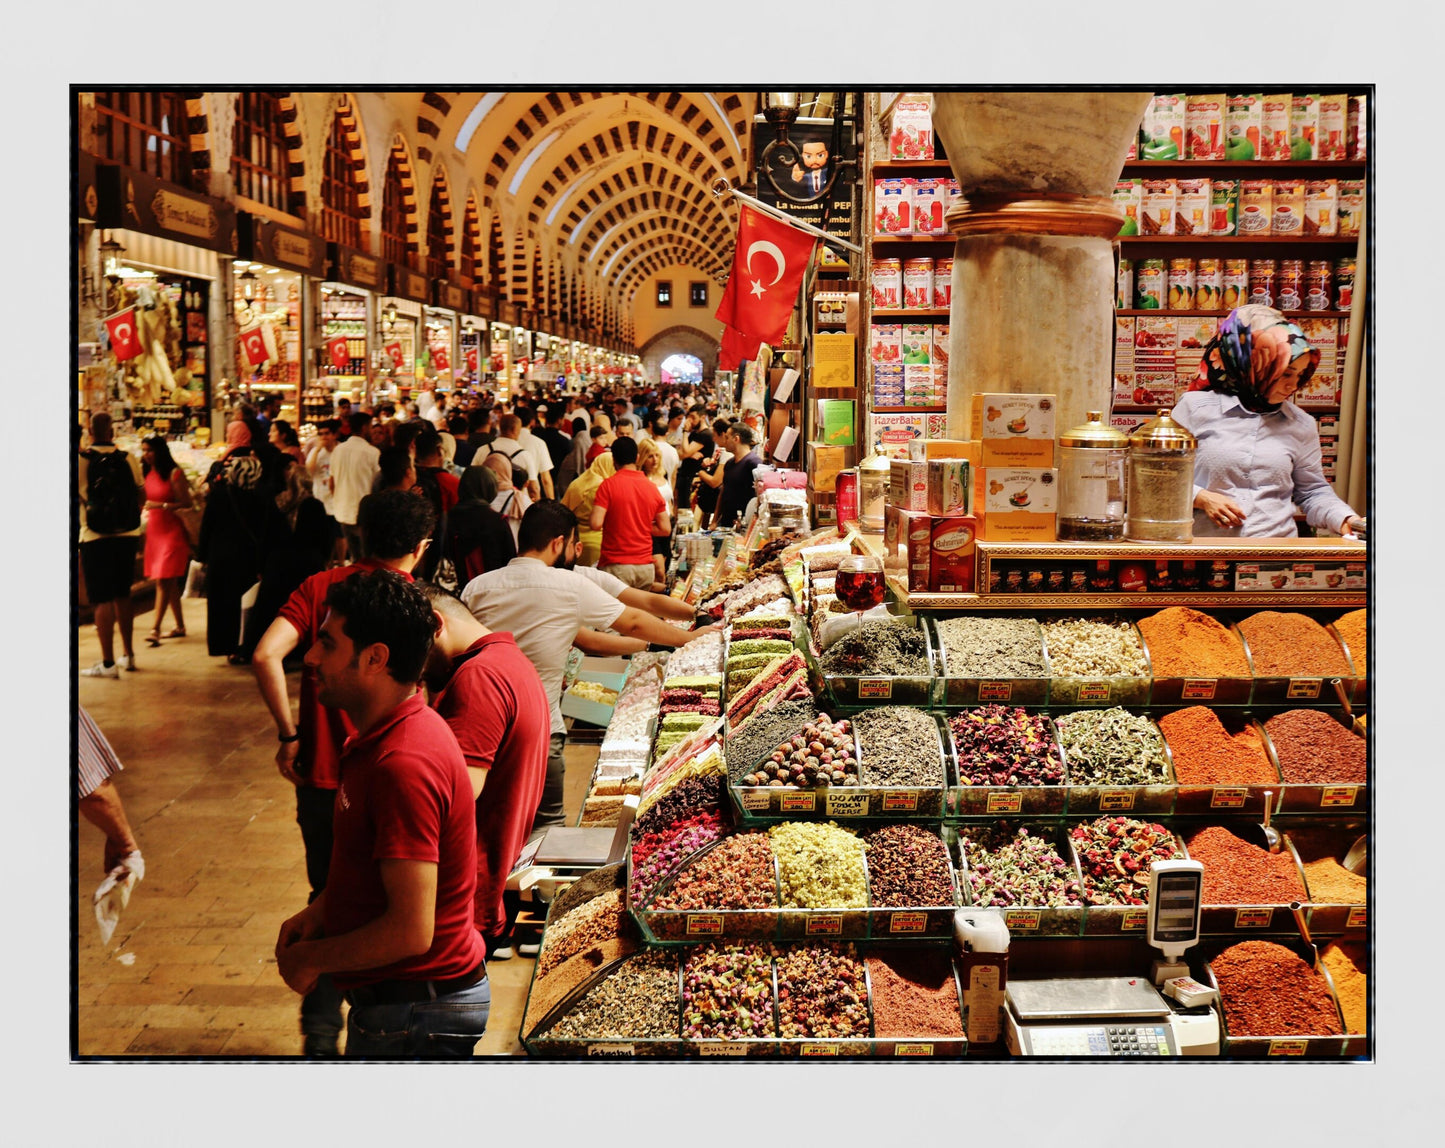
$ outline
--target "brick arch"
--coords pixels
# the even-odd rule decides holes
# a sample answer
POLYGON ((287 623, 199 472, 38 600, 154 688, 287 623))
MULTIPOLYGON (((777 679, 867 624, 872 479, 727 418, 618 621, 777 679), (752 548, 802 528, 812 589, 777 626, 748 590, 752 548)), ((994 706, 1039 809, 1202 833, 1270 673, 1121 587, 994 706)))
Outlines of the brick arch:
POLYGON ((681 353, 694 355, 702 361, 704 380, 716 374, 719 345, 718 340, 697 328, 686 325, 676 325, 659 332, 638 349, 647 378, 653 381, 660 379, 660 365, 670 354, 681 353))
POLYGON ((474 284, 480 280, 484 271, 486 254, 482 239, 480 208, 474 188, 469 187, 463 211, 462 225, 459 231, 458 248, 458 267, 465 268, 462 260, 470 249, 471 259, 471 274, 463 276, 469 286, 474 284))
MULTIPOLYGON (((334 127, 339 127, 345 148, 356 166, 356 185, 358 208, 364 220, 370 220, 373 215, 372 197, 370 193, 371 167, 365 137, 361 127, 354 99, 350 93, 339 93, 337 104, 331 108, 326 125, 327 139, 334 127)), ((386 178, 383 170, 380 178, 386 178)))
MULTIPOLYGON (((717 255, 715 249, 705 241, 685 233, 669 222, 661 222, 654 228, 642 227, 630 228, 609 242, 606 249, 595 254, 590 261, 600 268, 607 268, 618 251, 651 250, 660 246, 674 249, 681 257, 680 262, 694 263, 711 275, 721 274, 728 266, 717 255)), ((612 266, 609 270, 614 281, 621 275, 622 267, 612 266)))
POLYGON ((439 140, 442 122, 451 110, 453 101, 462 93, 456 92, 425 91, 422 96, 422 106, 416 118, 417 140, 417 158, 419 163, 430 163, 433 155, 431 147, 425 140, 439 140))
POLYGON ((408 255, 419 255, 421 248, 421 231, 415 168, 410 149, 404 135, 399 131, 393 134, 391 145, 388 151, 386 170, 383 174, 383 203, 385 195, 385 182, 393 167, 396 168, 401 195, 405 231, 404 233, 408 255))
MULTIPOLYGON (((704 219, 727 218, 726 212, 709 193, 692 182, 685 172, 661 161, 645 159, 639 163, 634 161, 628 163, 628 168, 640 174, 646 195, 652 197, 659 210, 700 224, 704 219)), ((634 193, 632 188, 617 189, 609 171, 601 180, 578 190, 576 201, 564 219, 558 225, 558 234, 568 243, 584 222, 589 224, 587 235, 594 234, 590 224, 622 198, 634 193)))
POLYGON ((431 191, 427 211, 427 245, 426 258, 431 258, 430 213, 431 198, 439 198, 445 222, 443 227, 444 245, 448 250, 446 262, 446 271, 449 275, 456 265, 456 256, 458 249, 455 219, 445 167, 441 163, 433 166, 431 191))

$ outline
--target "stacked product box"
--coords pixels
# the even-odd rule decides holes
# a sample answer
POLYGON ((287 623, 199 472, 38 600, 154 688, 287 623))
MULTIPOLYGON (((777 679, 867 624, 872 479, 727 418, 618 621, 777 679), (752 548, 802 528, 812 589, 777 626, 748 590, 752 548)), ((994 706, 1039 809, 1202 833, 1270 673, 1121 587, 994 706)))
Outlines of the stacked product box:
POLYGON ((988 541, 1054 541, 1057 509, 1057 473, 1054 462, 1056 396, 1049 394, 979 393, 973 397, 971 425, 973 436, 979 440, 979 465, 975 471, 972 509, 979 538, 988 541))
POLYGON ((1326 317, 1302 317, 1296 320, 1312 348, 1320 352, 1320 360, 1312 376, 1296 394, 1294 400, 1301 408, 1337 408, 1342 398, 1342 379, 1343 355, 1339 343, 1340 320, 1326 317))
POLYGON ((1116 338, 1114 406, 1173 406, 1178 387, 1179 318, 1166 314, 1133 317, 1116 316, 1116 338))

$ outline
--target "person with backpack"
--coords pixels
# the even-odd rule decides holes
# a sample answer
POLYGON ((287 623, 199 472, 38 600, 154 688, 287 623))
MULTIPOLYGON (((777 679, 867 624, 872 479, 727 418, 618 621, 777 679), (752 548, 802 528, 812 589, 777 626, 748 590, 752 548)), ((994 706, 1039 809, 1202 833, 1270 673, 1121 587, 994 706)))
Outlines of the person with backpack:
POLYGON ((519 532, 521 518, 533 502, 526 491, 513 485, 514 469, 503 454, 490 455, 482 465, 487 469, 492 470, 497 477, 498 491, 490 505, 506 520, 516 543, 519 532))
POLYGON ((87 677, 118 678, 120 666, 134 672, 132 585, 141 530, 141 511, 145 500, 144 477, 139 460, 114 446, 112 419, 108 413, 96 412, 90 420, 91 447, 81 452, 78 461, 78 488, 80 504, 79 552, 87 597, 93 606, 102 659, 80 673, 87 677), (114 632, 118 621, 123 652, 118 665, 114 655, 114 632))
POLYGON ((533 501, 541 495, 536 459, 520 440, 522 425, 521 419, 516 414, 506 414, 499 420, 499 436, 490 443, 478 448, 471 465, 485 464, 487 459, 493 455, 500 455, 511 463, 512 485, 519 491, 524 491, 533 501))

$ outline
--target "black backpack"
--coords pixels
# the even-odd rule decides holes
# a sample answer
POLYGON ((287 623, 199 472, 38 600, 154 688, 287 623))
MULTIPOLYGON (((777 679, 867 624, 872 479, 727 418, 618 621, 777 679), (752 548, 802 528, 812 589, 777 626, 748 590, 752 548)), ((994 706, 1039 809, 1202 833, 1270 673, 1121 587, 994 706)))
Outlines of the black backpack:
POLYGON ((524 466, 519 466, 515 461, 517 456, 525 453, 526 447, 521 447, 511 453, 493 448, 494 451, 512 462, 512 482, 515 489, 522 490, 530 480, 530 474, 524 466))
POLYGON ((124 451, 118 449, 110 451, 90 450, 84 453, 88 461, 87 480, 86 523, 90 530, 99 534, 118 534, 139 528, 141 517, 136 486, 128 455, 124 451))

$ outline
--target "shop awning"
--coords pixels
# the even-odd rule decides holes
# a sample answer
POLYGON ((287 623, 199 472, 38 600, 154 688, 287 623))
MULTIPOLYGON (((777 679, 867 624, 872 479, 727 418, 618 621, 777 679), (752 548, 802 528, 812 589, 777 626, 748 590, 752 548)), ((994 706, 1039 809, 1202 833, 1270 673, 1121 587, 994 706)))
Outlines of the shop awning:
POLYGON ((238 254, 237 216, 234 208, 226 202, 183 189, 148 173, 122 166, 97 165, 98 211, 97 224, 109 228, 125 228, 230 255, 238 254))
POLYGON ((320 278, 326 274, 327 260, 327 244, 318 237, 282 225, 247 212, 238 212, 238 254, 243 258, 320 278))

